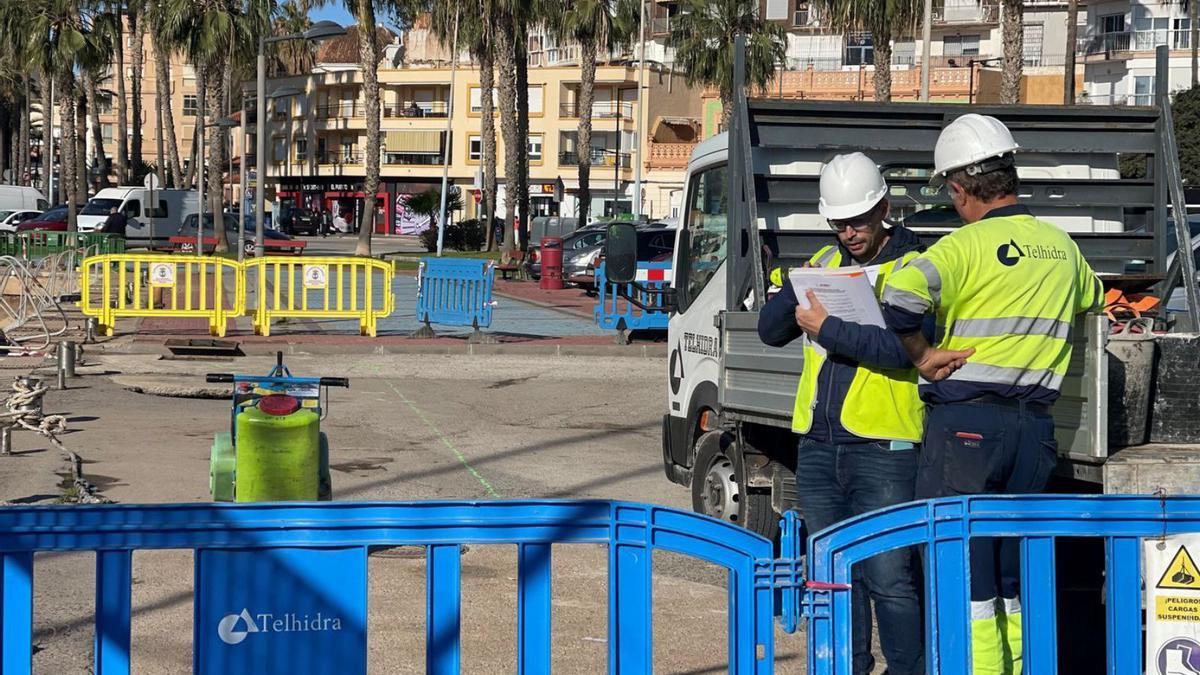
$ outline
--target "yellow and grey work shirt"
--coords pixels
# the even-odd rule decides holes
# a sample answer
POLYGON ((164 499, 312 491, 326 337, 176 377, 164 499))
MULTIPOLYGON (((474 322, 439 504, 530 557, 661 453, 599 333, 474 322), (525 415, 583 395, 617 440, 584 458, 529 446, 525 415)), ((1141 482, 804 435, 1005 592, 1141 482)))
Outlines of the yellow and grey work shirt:
POLYGON ((882 295, 886 322, 900 335, 919 331, 923 314, 935 312, 939 331, 935 346, 951 350, 976 349, 965 365, 944 381, 921 384, 921 397, 928 402, 943 403, 968 400, 988 394, 1032 402, 1051 403, 1057 398, 1071 357, 1070 330, 1075 316, 1101 304, 1104 289, 1074 242, 1062 229, 1034 217, 1025 206, 1013 205, 992 210, 984 219, 965 226, 944 237, 888 279, 882 295))

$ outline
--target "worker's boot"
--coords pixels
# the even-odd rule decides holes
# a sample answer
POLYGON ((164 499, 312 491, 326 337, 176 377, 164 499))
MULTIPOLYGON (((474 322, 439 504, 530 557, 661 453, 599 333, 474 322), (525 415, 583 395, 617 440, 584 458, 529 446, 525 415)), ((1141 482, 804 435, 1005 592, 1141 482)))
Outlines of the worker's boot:
POLYGON ((1021 607, 1019 597, 1015 598, 1005 598, 1001 600, 1002 609, 997 618, 999 628, 1003 642, 1003 662, 1005 675, 1020 675, 1022 671, 1023 644, 1021 607))
POLYGON ((971 601, 971 637, 972 671, 973 675, 1003 675, 1005 662, 1002 645, 1003 639, 998 621, 995 598, 984 601, 971 601))

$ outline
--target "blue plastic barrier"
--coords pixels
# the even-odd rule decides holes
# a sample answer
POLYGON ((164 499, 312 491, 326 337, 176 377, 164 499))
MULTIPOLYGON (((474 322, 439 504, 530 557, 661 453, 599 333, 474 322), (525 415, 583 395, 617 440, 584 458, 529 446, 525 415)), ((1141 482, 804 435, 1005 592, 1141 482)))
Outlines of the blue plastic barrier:
POLYGON ((426 672, 440 675, 460 672, 460 548, 461 544, 511 544, 517 546, 517 673, 551 672, 551 555, 555 544, 608 544, 609 673, 652 673, 652 554, 657 550, 689 555, 729 570, 728 641, 729 673, 765 675, 773 671, 772 587, 779 577, 771 542, 734 525, 680 510, 643 504, 602 501, 491 501, 487 502, 357 503, 292 504, 6 507, 0 510, 0 595, 2 599, 0 667, 5 675, 23 675, 31 671, 34 553, 48 551, 96 551, 95 674, 129 674, 132 551, 146 549, 195 549, 193 672, 259 675, 366 672, 367 547, 411 545, 427 546, 426 621, 426 672))
POLYGON ((421 337, 433 337, 431 323, 473 327, 478 337, 480 328, 485 328, 491 325, 493 307, 492 298, 495 271, 493 261, 481 259, 427 257, 422 259, 418 273, 417 320, 425 325, 414 335, 421 337))
MULTIPOLYGON (((926 586, 929 595, 927 623, 927 666, 930 673, 970 673, 968 542, 971 537, 1009 537, 1021 539, 1023 643, 1024 673, 1057 673, 1055 547, 1056 537, 1103 537, 1106 550, 1107 672, 1116 675, 1142 672, 1142 637, 1140 539, 1200 531, 1200 497, 1098 496, 1038 495, 1034 496, 981 496, 943 499, 896 506, 842 522, 812 536, 808 544, 809 586, 804 590, 803 609, 809 620, 809 673, 845 675, 851 674, 850 595, 851 566, 869 557, 898 548, 917 545, 926 546, 926 586)), ((798 553, 800 521, 791 513, 784 523, 786 536, 781 555, 794 558, 798 553)), ((799 591, 784 590, 784 628, 795 629, 799 591)))
POLYGON ((649 309, 644 310, 635 306, 619 294, 621 285, 607 281, 605 263, 601 263, 596 272, 597 304, 594 310, 594 316, 599 327, 606 330, 664 330, 668 328, 669 313, 661 293, 646 292, 664 290, 670 287, 671 261, 657 262, 637 262, 639 284, 647 291, 640 291, 632 284, 625 285, 625 294, 635 298, 649 309))

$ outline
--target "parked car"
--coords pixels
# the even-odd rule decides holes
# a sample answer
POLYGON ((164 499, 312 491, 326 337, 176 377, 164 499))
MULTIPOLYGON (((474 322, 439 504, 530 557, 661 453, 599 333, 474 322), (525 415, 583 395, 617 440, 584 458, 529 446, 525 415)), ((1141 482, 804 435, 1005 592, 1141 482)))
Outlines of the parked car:
MULTIPOLYGON (((231 246, 235 245, 238 235, 238 214, 226 212, 224 216, 224 226, 231 246)), ((189 214, 184 220, 183 225, 178 229, 177 236, 192 238, 196 238, 196 226, 198 219, 198 214, 189 214)), ((255 231, 252 220, 245 229, 242 245, 247 253, 253 254, 255 239, 255 231)), ((264 228, 264 239, 285 242, 294 240, 291 236, 273 229, 264 228)), ((206 213, 204 219, 205 237, 212 236, 213 226, 213 214, 206 213)), ((270 250, 299 255, 303 253, 303 247, 297 247, 293 248, 272 246, 270 250)), ((194 251, 194 244, 181 244, 181 250, 188 251, 194 251)))
POLYGON ((33 218, 20 223, 16 228, 19 232, 36 230, 49 231, 67 231, 68 208, 64 205, 59 205, 45 211, 33 218))
POLYGON ((301 207, 292 207, 280 219, 280 229, 288 235, 320 235, 320 216, 309 208, 301 207))
POLYGON ((0 211, 0 231, 9 232, 16 232, 18 225, 35 217, 43 212, 36 210, 14 210, 12 211, 0 211))
MULTIPOLYGON (((676 230, 672 227, 647 224, 638 227, 638 261, 669 260, 674 250, 676 230)), ((564 256, 564 278, 568 279, 573 276, 580 276, 592 274, 595 267, 598 267, 603 258, 604 238, 599 243, 578 250, 568 258, 564 256)))

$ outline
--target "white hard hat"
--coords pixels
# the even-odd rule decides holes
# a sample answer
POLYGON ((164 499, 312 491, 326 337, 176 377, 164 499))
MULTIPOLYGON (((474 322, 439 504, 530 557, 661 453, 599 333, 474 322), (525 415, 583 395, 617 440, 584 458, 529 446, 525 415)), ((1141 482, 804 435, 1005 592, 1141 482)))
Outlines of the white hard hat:
POLYGON ((825 165, 821 171, 819 187, 820 191, 819 214, 829 220, 844 220, 867 213, 887 195, 887 186, 874 161, 859 151, 851 154, 838 155, 825 165))
POLYGON ((936 143, 934 153, 934 176, 930 182, 940 183, 949 171, 974 165, 991 158, 1001 157, 1016 151, 1019 147, 1008 128, 995 117, 970 113, 960 116, 943 129, 936 143))

